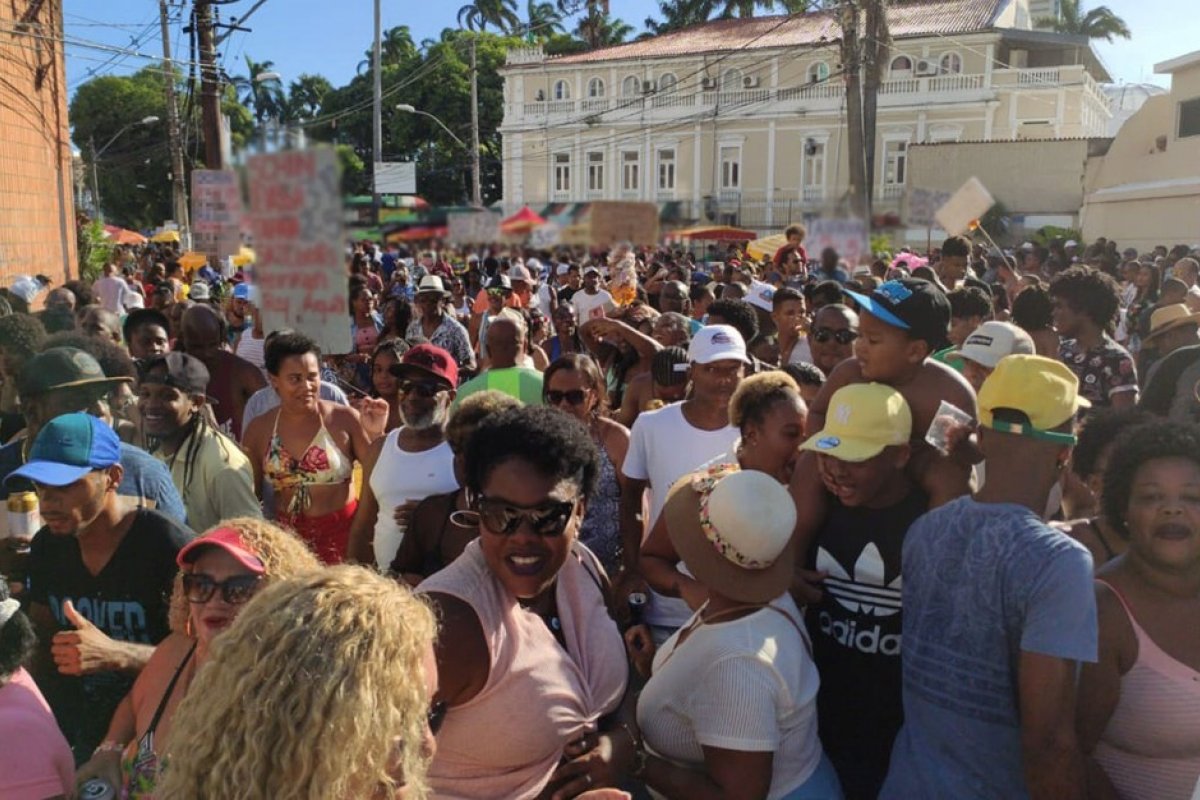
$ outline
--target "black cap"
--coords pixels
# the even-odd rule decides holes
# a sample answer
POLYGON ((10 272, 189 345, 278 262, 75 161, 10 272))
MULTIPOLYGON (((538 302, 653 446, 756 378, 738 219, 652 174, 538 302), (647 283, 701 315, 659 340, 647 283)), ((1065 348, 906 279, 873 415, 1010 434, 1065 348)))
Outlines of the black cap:
POLYGON ((189 395, 206 395, 210 376, 209 371, 200 360, 184 353, 172 351, 168 353, 150 357, 140 364, 140 382, 164 385, 175 388, 189 395))
POLYGON ((917 278, 902 278, 884 282, 868 296, 850 291, 845 291, 864 311, 893 326, 907 331, 911 338, 926 341, 932 350, 944 346, 951 317, 951 308, 946 295, 936 286, 928 281, 917 278))
POLYGON ((54 390, 88 386, 93 386, 103 394, 119 383, 132 381, 127 377, 110 378, 106 376, 97 360, 85 351, 69 347, 59 347, 48 349, 30 359, 23 368, 18 392, 25 397, 34 397, 54 390))

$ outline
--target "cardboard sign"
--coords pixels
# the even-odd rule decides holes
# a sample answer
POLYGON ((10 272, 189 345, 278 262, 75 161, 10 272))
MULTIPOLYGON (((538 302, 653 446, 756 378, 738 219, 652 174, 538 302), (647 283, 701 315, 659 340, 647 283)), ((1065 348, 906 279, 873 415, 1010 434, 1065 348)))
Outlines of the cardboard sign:
POLYGON ((859 264, 864 255, 869 255, 867 227, 863 220, 852 217, 836 219, 818 219, 809 224, 805 242, 806 248, 812 258, 819 258, 821 252, 828 247, 832 247, 851 268, 859 264))
POLYGON ((476 245, 491 244, 500 240, 500 229, 501 215, 490 211, 479 211, 475 212, 454 212, 447 215, 447 224, 448 228, 447 239, 450 243, 457 245, 476 245))
POLYGON ((943 204, 934 215, 935 220, 948 236, 955 236, 967 231, 970 223, 985 214, 995 203, 994 199, 978 178, 972 177, 943 204))
POLYGON ((229 256, 236 254, 241 246, 240 235, 243 213, 242 197, 237 173, 231 170, 194 170, 191 179, 191 222, 194 250, 205 254, 209 264, 215 266, 229 256))
POLYGON ((528 243, 530 248, 539 249, 547 249, 552 248, 558 245, 562 242, 562 229, 556 222, 547 222, 547 223, 533 230, 530 234, 528 243))
POLYGON ((332 147, 300 151, 289 151, 250 157, 248 164, 251 227, 258 259, 255 266, 255 280, 262 293, 260 309, 265 330, 291 327, 313 338, 327 355, 352 352, 347 284, 347 270, 344 259, 338 161, 332 147))
POLYGON ((951 199, 951 193, 918 188, 913 188, 908 191, 907 205, 905 221, 909 226, 926 227, 933 225, 936 212, 951 199))
POLYGON ((587 244, 600 247, 609 247, 622 242, 628 242, 634 245, 655 245, 659 238, 659 212, 656 204, 643 202, 597 201, 591 203, 588 215, 587 244))

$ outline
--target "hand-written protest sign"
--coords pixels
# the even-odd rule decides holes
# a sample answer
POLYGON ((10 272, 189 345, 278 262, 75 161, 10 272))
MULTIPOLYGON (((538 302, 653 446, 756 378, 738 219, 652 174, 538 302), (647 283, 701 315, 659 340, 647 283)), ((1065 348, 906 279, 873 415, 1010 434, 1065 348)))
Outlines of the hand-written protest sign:
POLYGON ((475 211, 473 212, 455 212, 447 215, 448 234, 447 238, 450 243, 457 245, 469 245, 492 244, 500 239, 500 229, 501 215, 490 211, 475 211))
POLYGON ((823 218, 815 220, 809 225, 805 245, 812 257, 818 257, 825 248, 833 248, 851 268, 859 264, 864 254, 868 252, 867 227, 863 220, 852 217, 848 218, 832 219, 823 218))
POLYGON ((192 172, 191 221, 195 250, 206 254, 211 265, 215 267, 220 259, 238 252, 240 248, 240 230, 243 210, 241 193, 237 173, 231 170, 196 170, 192 172))
POLYGON ((918 188, 911 188, 908 193, 906 222, 913 226, 928 227, 934 224, 934 216, 937 210, 950 200, 950 193, 918 188))
POLYGON ((295 328, 314 339, 326 354, 348 353, 352 350, 347 294, 347 276, 342 254, 342 225, 338 163, 333 149, 319 148, 255 156, 248 163, 251 222, 257 256, 255 277, 262 294, 261 312, 265 329, 295 328))

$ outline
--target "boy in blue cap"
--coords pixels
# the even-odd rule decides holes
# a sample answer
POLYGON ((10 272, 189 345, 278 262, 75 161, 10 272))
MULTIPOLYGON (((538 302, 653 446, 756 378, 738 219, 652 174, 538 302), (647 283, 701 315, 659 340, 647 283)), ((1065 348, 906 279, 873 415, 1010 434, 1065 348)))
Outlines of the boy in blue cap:
POLYGON ((191 537, 191 532, 157 511, 129 506, 116 492, 123 476, 120 441, 112 428, 96 417, 81 412, 58 416, 43 426, 33 443, 27 462, 5 479, 31 481, 37 492, 44 525, 33 538, 28 565, 28 608, 48 657, 37 659, 34 674, 79 762, 86 760, 101 741, 114 712, 158 643, 169 633, 168 602, 177 568, 175 556, 191 537))

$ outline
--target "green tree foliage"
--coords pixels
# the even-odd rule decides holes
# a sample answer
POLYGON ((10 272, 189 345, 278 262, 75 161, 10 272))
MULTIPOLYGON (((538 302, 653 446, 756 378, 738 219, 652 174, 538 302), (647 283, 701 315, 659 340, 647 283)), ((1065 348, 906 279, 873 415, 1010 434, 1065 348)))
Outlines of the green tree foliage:
POLYGON ((100 221, 96 220, 79 227, 77 240, 78 244, 78 257, 81 277, 86 280, 94 280, 102 276, 104 265, 109 263, 116 248, 111 239, 106 234, 104 226, 100 221))
POLYGON ((1060 18, 1044 17, 1035 21, 1036 27, 1050 29, 1060 33, 1079 35, 1092 39, 1103 39, 1111 43, 1115 37, 1131 39, 1131 32, 1124 20, 1113 12, 1106 6, 1098 6, 1084 13, 1082 9, 1080 0, 1062 0, 1060 18))
POLYGON ((257 62, 246 54, 247 75, 230 78, 232 83, 240 97, 241 103, 251 110, 255 120, 261 125, 267 118, 286 119, 287 113, 287 99, 281 81, 277 78, 259 79, 265 74, 274 72, 274 62, 268 61, 257 62))
POLYGON ((471 31, 485 31, 490 27, 506 32, 516 31, 521 25, 521 21, 516 11, 517 7, 516 0, 477 0, 460 8, 457 17, 459 25, 471 31))
POLYGON ((595 7, 591 7, 580 20, 575 30, 575 35, 586 44, 588 49, 595 49, 617 45, 625 42, 634 31, 633 27, 619 18, 615 18, 595 7))
POLYGON ((324 99, 333 89, 332 85, 324 76, 309 74, 302 74, 290 84, 286 103, 288 110, 288 116, 292 119, 310 119, 319 115, 322 111, 324 99))
POLYGON ((644 22, 648 34, 659 35, 715 19, 746 18, 767 14, 788 14, 803 13, 822 6, 821 0, 658 0, 660 19, 648 18, 644 22))

